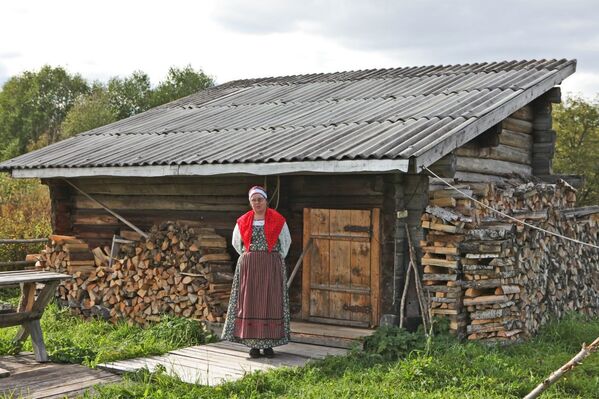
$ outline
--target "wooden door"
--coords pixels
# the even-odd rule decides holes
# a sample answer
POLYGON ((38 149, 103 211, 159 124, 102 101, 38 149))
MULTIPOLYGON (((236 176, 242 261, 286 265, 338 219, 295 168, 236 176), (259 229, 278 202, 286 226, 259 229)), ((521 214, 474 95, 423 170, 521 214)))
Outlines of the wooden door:
POLYGON ((377 326, 379 316, 379 278, 380 230, 379 225, 380 209, 366 210, 304 209, 304 248, 311 238, 313 242, 313 248, 305 254, 302 277, 302 317, 306 320, 344 325, 363 326, 377 326))

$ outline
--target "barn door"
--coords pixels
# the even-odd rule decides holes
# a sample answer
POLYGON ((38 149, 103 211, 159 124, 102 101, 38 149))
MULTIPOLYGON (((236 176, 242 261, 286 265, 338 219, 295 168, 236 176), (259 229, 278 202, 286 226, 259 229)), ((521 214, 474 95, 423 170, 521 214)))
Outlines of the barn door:
POLYGON ((306 320, 344 325, 363 326, 374 326, 378 324, 380 230, 379 225, 380 209, 366 210, 304 209, 304 248, 309 239, 313 239, 313 249, 306 253, 303 264, 302 287, 302 317, 306 320))

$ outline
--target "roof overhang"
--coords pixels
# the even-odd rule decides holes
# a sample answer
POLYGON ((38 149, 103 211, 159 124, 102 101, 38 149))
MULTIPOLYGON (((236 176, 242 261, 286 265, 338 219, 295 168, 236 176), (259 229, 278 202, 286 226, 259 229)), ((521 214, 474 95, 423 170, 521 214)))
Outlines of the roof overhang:
POLYGON ((97 176, 140 177, 187 176, 240 175, 262 175, 311 174, 379 173, 392 172, 407 172, 409 164, 407 158, 397 160, 329 160, 313 161, 266 163, 205 164, 201 165, 159 165, 102 167, 18 169, 11 169, 12 176, 16 178, 64 178, 97 176))

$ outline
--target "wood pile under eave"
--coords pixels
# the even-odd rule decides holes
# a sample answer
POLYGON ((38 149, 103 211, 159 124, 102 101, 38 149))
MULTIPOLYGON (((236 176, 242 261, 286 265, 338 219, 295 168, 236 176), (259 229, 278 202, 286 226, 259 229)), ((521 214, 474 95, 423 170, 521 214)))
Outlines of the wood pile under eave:
MULTIPOLYGON (((434 293, 430 305, 432 314, 449 318, 451 330, 472 340, 509 341, 519 340, 533 334, 552 317, 560 317, 569 311, 581 312, 588 315, 599 315, 599 254, 596 250, 573 243, 497 215, 454 190, 439 187, 430 191, 430 204, 422 218, 422 226, 427 230, 426 239, 421 243, 423 252, 424 283, 427 290, 434 293)), ((467 194, 526 223, 589 243, 599 243, 598 227, 599 207, 575 208, 575 190, 562 181, 557 184, 521 184, 516 187, 499 187, 495 185, 486 190, 479 184, 459 187, 467 194)))
POLYGON ((84 253, 82 244, 76 242, 78 252, 72 252, 75 237, 57 236, 41 255, 40 268, 64 271, 73 274, 74 280, 63 283, 59 288, 57 298, 75 312, 87 316, 100 316, 115 322, 122 319, 141 324, 159 320, 161 315, 166 313, 205 320, 223 322, 227 308, 233 276, 231 259, 226 250, 226 240, 209 228, 189 228, 170 222, 153 227, 148 238, 122 247, 110 266, 109 248, 95 248, 84 253), (86 258, 86 264, 73 263, 72 253, 82 254, 76 258, 86 258))

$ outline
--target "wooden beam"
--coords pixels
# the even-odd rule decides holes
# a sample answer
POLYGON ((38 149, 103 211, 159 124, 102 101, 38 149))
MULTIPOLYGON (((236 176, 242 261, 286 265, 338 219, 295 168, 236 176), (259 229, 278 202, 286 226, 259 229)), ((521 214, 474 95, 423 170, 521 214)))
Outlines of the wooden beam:
POLYGON ((7 327, 22 325, 23 323, 34 320, 39 320, 44 312, 37 310, 35 311, 16 312, 10 313, 4 313, 0 315, 0 328, 7 327))

